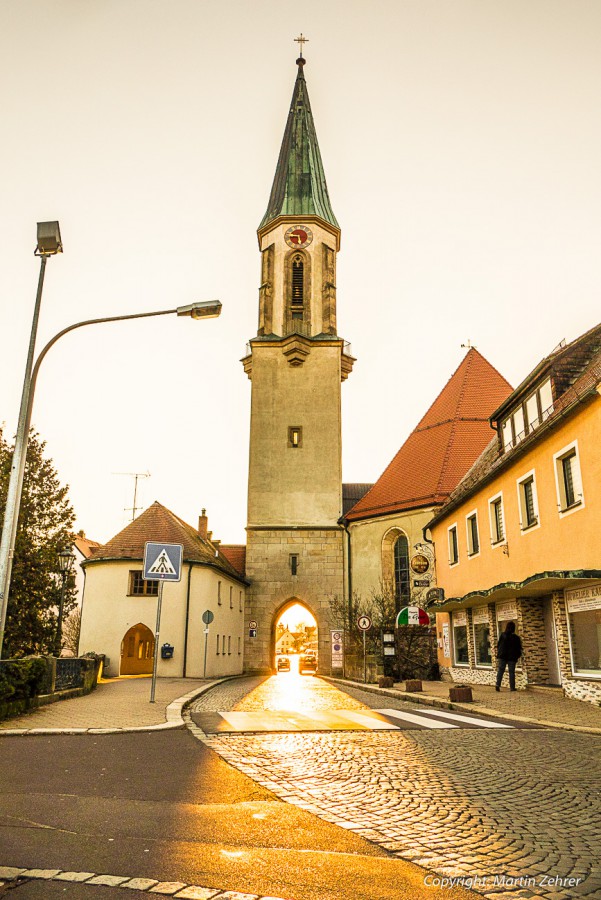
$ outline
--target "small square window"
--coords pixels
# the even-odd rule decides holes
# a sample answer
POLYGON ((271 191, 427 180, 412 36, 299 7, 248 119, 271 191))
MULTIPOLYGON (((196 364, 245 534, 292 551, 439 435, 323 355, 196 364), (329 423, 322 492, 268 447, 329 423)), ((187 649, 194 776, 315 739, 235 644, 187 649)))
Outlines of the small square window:
POLYGON ((154 580, 144 580, 142 571, 138 570, 132 570, 129 574, 129 595, 134 596, 158 596, 158 592, 159 582, 154 580))
POLYGON ((288 428, 288 447, 296 449, 302 447, 302 427, 298 426, 292 426, 288 428))

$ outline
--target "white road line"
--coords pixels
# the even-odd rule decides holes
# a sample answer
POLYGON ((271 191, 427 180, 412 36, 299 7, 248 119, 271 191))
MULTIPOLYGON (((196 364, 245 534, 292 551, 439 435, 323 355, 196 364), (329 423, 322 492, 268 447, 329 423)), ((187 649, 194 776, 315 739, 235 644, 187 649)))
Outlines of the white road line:
MULTIPOLYGON (((372 730, 399 730, 397 726, 380 717, 375 715, 363 714, 362 713, 348 710, 336 710, 337 715, 344 719, 349 720, 366 728, 372 730)), ((372 713, 378 713, 383 711, 373 710, 372 713)))
POLYGON ((424 728, 431 729, 443 729, 456 728, 459 726, 446 722, 442 722, 433 720, 425 719, 420 715, 394 709, 380 709, 375 712, 410 723, 419 725, 424 728))
POLYGON ((472 724, 475 726, 489 728, 512 728, 513 726, 493 721, 478 719, 468 716, 448 711, 429 709, 421 711, 427 715, 438 716, 472 724))

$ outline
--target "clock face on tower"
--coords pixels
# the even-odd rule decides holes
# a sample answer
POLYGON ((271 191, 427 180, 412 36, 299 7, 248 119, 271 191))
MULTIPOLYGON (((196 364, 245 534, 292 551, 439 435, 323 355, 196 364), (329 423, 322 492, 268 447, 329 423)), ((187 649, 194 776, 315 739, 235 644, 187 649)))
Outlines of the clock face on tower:
POLYGON ((305 225, 296 225, 287 229, 285 233, 285 240, 288 245, 289 246, 296 249, 308 246, 313 241, 313 236, 309 227, 305 225))

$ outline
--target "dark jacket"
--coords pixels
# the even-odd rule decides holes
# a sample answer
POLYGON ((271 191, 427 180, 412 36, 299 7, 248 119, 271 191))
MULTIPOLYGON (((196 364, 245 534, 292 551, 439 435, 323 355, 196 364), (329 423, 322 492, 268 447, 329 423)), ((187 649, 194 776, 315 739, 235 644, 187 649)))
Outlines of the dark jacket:
POLYGON ((522 655, 522 645, 520 637, 514 633, 503 632, 499 639, 497 649, 497 655, 499 659, 510 661, 517 661, 522 655))

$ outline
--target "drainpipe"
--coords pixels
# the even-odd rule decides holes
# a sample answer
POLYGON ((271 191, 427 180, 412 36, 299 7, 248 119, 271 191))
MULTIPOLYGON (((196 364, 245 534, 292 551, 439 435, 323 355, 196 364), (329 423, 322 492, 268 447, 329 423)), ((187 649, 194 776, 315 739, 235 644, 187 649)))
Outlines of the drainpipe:
POLYGON ((191 575, 193 567, 192 562, 189 562, 187 585, 186 604, 185 630, 184 639, 183 662, 183 678, 187 677, 187 660, 188 640, 189 618, 191 583, 191 575))
POLYGON ((348 601, 349 631, 350 630, 352 617, 352 570, 351 547, 351 535, 348 526, 348 522, 343 515, 337 522, 342 525, 347 535, 347 579, 348 601))

